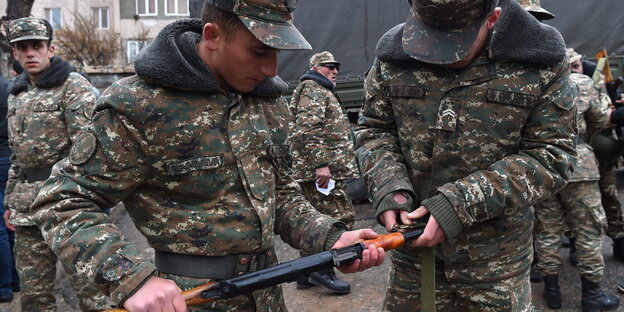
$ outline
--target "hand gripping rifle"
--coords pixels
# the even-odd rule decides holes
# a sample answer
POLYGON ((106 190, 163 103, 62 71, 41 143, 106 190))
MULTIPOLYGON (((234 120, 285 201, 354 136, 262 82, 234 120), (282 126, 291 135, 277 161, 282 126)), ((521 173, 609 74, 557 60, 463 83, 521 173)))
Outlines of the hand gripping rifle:
MULTIPOLYGON (((240 295, 247 294, 253 291, 277 285, 282 283, 295 281, 298 276, 351 263, 355 260, 362 258, 362 253, 370 244, 388 251, 403 246, 405 242, 419 237, 423 232, 424 228, 417 228, 406 232, 395 232, 381 235, 374 239, 362 241, 348 246, 319 253, 309 256, 293 260, 260 270, 235 277, 205 284, 181 293, 185 300, 187 306, 197 305, 222 299, 231 298, 240 295)), ((124 309, 112 309, 105 312, 128 312, 124 309)))

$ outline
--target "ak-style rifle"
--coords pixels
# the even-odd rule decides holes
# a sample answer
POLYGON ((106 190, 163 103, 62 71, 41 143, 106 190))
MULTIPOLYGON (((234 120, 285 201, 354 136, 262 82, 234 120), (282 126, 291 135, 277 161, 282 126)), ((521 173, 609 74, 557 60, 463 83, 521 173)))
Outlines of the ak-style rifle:
MULTIPOLYGON (((293 260, 260 270, 235 277, 205 284, 181 293, 185 300, 187 306, 197 305, 222 299, 232 298, 239 295, 248 294, 253 291, 277 285, 282 283, 295 281, 298 276, 351 263, 357 259, 362 259, 362 252, 372 245, 382 248, 387 251, 398 248, 408 241, 419 237, 423 232, 424 228, 416 228, 406 232, 395 232, 381 235, 374 239, 362 241, 348 246, 323 252, 293 260)), ((128 310, 122 309, 112 309, 105 312, 123 312, 128 310)))

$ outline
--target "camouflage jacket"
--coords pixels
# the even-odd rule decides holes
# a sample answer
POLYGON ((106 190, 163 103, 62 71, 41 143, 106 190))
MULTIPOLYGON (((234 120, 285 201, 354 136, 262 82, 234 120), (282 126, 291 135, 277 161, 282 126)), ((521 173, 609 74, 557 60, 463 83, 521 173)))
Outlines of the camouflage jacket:
POLYGON ((83 77, 74 71, 73 67, 59 57, 54 57, 49 67, 33 87, 25 71, 13 81, 9 87, 8 127, 10 148, 14 151, 5 194, 5 205, 11 209, 11 222, 16 225, 26 226, 34 224, 30 210, 33 202, 43 181, 30 182, 20 177, 20 170, 52 167, 55 163, 68 155, 71 147, 83 127, 88 124, 95 100, 91 84, 83 77))
POLYGON ((127 241, 101 210, 122 201, 138 229, 156 250, 174 253, 213 256, 241 253, 263 252, 272 248, 274 231, 294 247, 311 252, 321 252, 327 233, 336 220, 319 213, 302 197, 298 184, 289 176, 287 123, 290 115, 282 94, 288 87, 279 77, 264 80, 251 94, 226 93, 219 88, 209 70, 198 56, 195 46, 200 39, 201 27, 199 20, 181 20, 166 26, 152 43, 138 57, 135 67, 138 75, 123 79, 113 84, 98 99, 92 125, 78 140, 69 157, 58 164, 35 202, 36 222, 42 228, 51 247, 69 267, 87 274, 96 286, 118 303, 126 299, 156 269, 149 259, 145 259, 131 242, 127 241), (189 51, 188 59, 180 59, 172 51, 189 51))
MULTIPOLYGON (((569 179, 575 159, 575 113, 573 107, 574 92, 569 79, 569 65, 565 60, 565 47, 560 36, 548 42, 559 42, 557 61, 550 65, 527 62, 541 55, 528 53, 504 58, 491 47, 501 42, 491 42, 489 47, 467 67, 456 71, 440 66, 414 61, 402 51, 403 25, 399 25, 386 33, 377 46, 377 58, 365 80, 365 98, 356 133, 357 155, 375 205, 386 195, 398 190, 409 192, 413 196, 416 208, 424 200, 441 197, 445 203, 435 207, 427 206, 446 233, 446 240, 439 245, 436 253, 450 282, 470 282, 499 280, 527 273, 530 265, 526 260, 532 252, 531 240, 533 217, 531 205, 563 188, 569 179), (449 231, 456 222, 461 224, 458 231, 449 231)), ((419 253, 418 249, 404 247, 398 253, 419 253)), ((506 34, 506 38, 514 40, 513 34, 506 34)))
POLYGON ((592 134, 602 130, 608 121, 609 105, 601 100, 598 90, 594 86, 593 80, 584 74, 570 73, 570 80, 576 85, 578 92, 575 100, 575 104, 577 112, 577 119, 579 139, 579 143, 577 147, 578 155, 578 160, 570 180, 571 182, 582 181, 596 181, 600 179, 597 160, 589 143, 592 134))
POLYGON ((358 170, 355 158, 352 133, 348 121, 345 116, 338 96, 333 90, 333 86, 329 80, 315 71, 309 71, 301 77, 301 81, 294 91, 290 104, 290 108, 293 118, 290 122, 294 177, 299 181, 315 181, 316 177, 315 169, 324 166, 329 166, 333 180, 342 180, 358 177, 358 170))

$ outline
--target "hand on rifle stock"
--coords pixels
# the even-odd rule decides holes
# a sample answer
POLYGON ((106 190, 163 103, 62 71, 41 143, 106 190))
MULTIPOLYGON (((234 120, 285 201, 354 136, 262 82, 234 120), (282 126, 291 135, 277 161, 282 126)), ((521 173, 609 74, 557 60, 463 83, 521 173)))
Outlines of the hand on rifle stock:
MULTIPOLYGON (((362 259, 358 259, 348 265, 343 265, 337 268, 344 273, 352 273, 365 270, 373 266, 378 266, 382 264, 385 256, 385 252, 383 248, 373 245, 369 245, 362 253, 362 259)), ((334 249, 350 245, 358 241, 377 238, 379 235, 371 229, 361 229, 359 230, 344 232, 332 247, 334 249)))

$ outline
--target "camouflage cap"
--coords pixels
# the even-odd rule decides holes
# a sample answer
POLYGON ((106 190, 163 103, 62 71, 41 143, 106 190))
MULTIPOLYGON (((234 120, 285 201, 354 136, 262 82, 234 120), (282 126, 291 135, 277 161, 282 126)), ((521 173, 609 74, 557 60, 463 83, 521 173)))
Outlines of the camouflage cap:
POLYGON ((572 63, 582 58, 582 56, 576 52, 573 48, 567 48, 566 51, 567 58, 568 58, 570 63, 572 63))
POLYGON ((18 41, 29 40, 52 40, 53 30, 49 22, 44 19, 29 17, 16 19, 9 22, 6 27, 7 38, 11 44, 18 41))
POLYGON ((406 53, 416 60, 436 64, 450 64, 464 59, 475 41, 483 20, 496 6, 499 0, 410 0, 411 8, 406 21, 403 34, 403 47, 406 53))
POLYGON ((340 62, 336 61, 332 53, 331 53, 327 51, 323 51, 315 54, 310 58, 310 67, 313 67, 314 65, 321 64, 341 64, 340 62))
POLYGON ((303 49, 311 49, 311 46, 293 24, 293 12, 296 7, 298 0, 206 0, 206 3, 211 4, 220 9, 236 14, 249 31, 259 40, 263 43, 271 47, 278 49, 296 50, 303 49))
POLYGON ((548 11, 544 9, 540 6, 540 0, 516 0, 522 7, 536 17, 537 19, 542 20, 547 20, 555 18, 555 15, 548 11))

